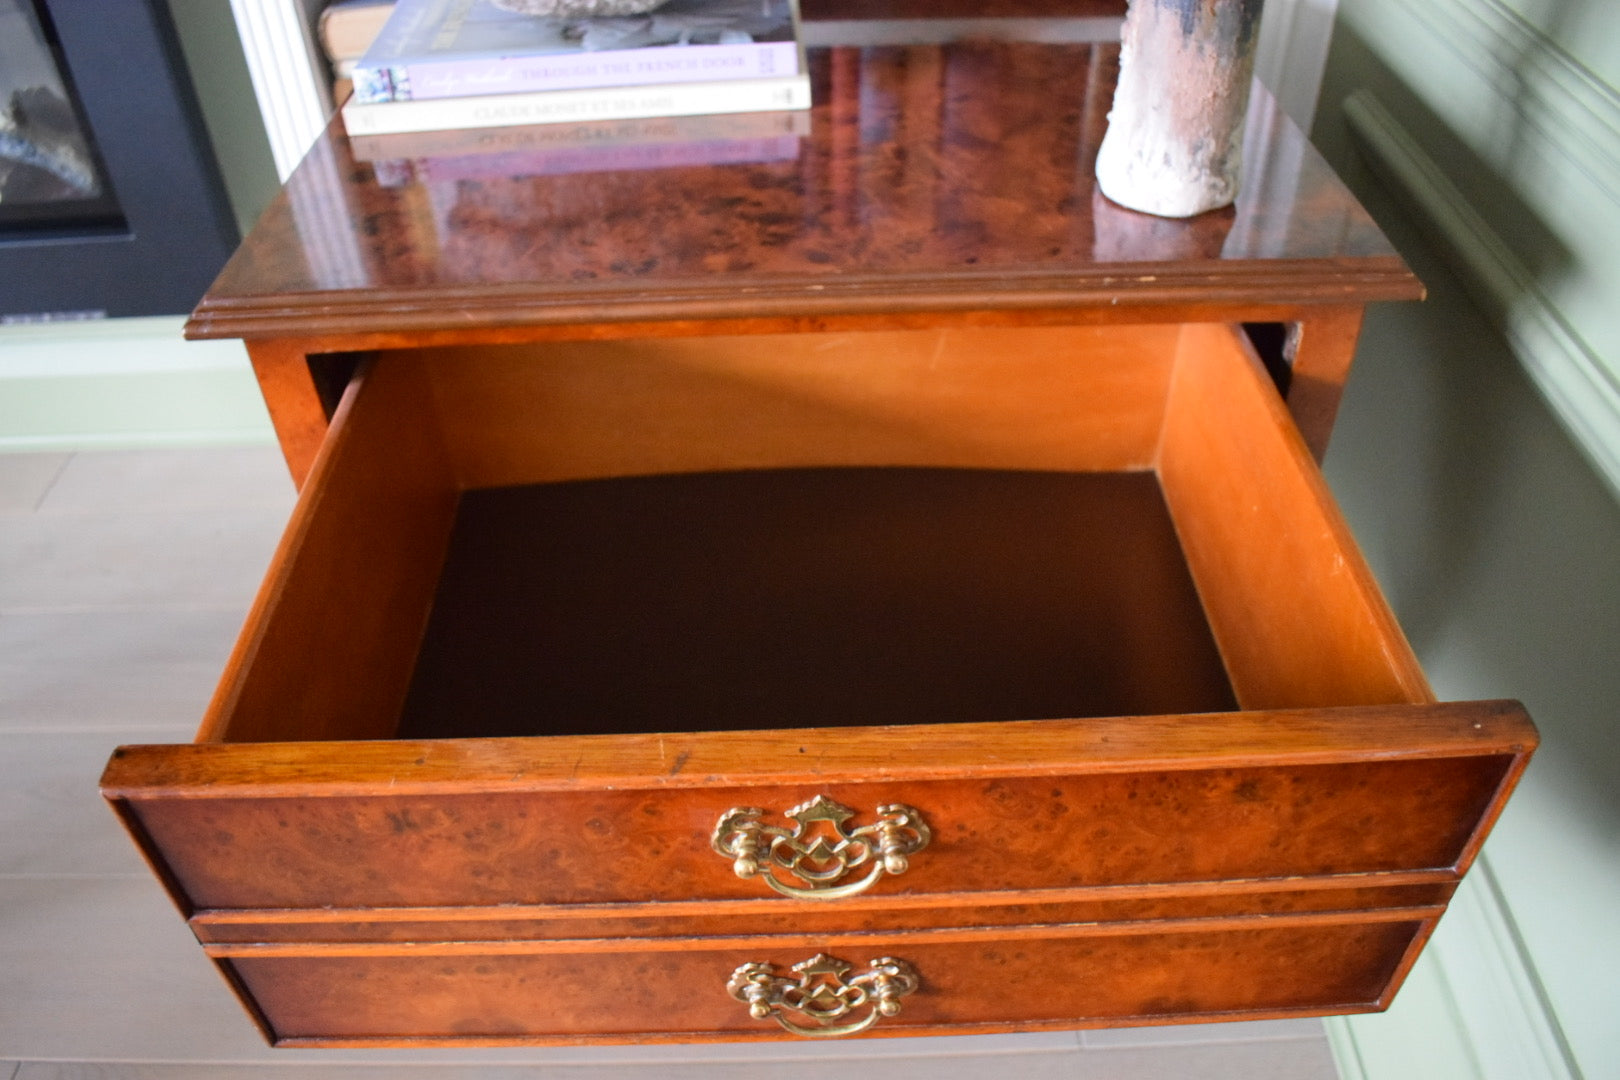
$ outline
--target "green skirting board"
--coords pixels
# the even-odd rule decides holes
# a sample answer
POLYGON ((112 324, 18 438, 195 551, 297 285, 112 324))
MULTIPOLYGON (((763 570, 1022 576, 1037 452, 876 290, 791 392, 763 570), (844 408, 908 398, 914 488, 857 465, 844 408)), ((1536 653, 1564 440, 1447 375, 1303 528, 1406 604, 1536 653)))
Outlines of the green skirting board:
POLYGON ((180 316, 63 324, 0 327, 0 452, 11 452, 257 443, 273 442, 274 435, 242 344, 235 341, 185 342, 180 316))

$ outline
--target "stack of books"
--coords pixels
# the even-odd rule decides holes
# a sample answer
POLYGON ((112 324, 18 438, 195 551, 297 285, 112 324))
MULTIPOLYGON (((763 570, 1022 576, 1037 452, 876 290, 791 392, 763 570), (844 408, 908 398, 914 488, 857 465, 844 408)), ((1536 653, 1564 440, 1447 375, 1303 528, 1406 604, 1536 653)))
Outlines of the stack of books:
POLYGON ((808 109, 810 103, 796 0, 671 0, 645 16, 599 18, 546 18, 510 11, 489 0, 399 0, 381 31, 352 71, 353 93, 341 111, 350 136, 513 126, 808 109))

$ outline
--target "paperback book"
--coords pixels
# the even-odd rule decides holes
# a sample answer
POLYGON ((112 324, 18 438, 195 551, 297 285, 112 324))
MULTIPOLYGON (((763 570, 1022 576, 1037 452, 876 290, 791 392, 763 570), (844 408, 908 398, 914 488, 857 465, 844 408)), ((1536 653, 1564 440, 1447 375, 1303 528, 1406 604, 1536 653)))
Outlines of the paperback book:
POLYGON ((549 18, 511 12, 487 0, 399 0, 383 29, 351 72, 357 105, 552 91, 788 77, 802 73, 794 0, 673 0, 643 17, 549 18))
POLYGON ((801 74, 786 77, 553 91, 402 101, 368 104, 351 100, 341 109, 346 131, 353 136, 542 124, 809 109, 811 103, 809 77, 801 74))
POLYGON ((378 183, 381 187, 396 187, 414 183, 453 182, 463 180, 508 180, 542 176, 552 176, 792 161, 800 154, 800 140, 792 135, 769 138, 716 140, 712 141, 604 146, 544 152, 515 152, 507 154, 389 160, 372 163, 378 183))
POLYGON ((358 136, 349 139, 350 150, 357 161, 374 162, 407 159, 456 158, 583 151, 595 149, 685 143, 712 143, 728 140, 773 140, 783 137, 801 138, 811 132, 808 112, 786 111, 745 114, 647 118, 588 123, 464 129, 358 136))
POLYGON ((357 161, 371 162, 379 184, 386 187, 460 180, 522 179, 526 177, 791 161, 799 156, 802 137, 810 132, 808 113, 793 111, 722 116, 668 117, 636 120, 357 137, 349 143, 357 161))
POLYGON ((328 60, 336 70, 341 66, 351 70, 355 62, 365 54, 393 12, 396 0, 336 0, 323 8, 317 26, 317 37, 328 60))

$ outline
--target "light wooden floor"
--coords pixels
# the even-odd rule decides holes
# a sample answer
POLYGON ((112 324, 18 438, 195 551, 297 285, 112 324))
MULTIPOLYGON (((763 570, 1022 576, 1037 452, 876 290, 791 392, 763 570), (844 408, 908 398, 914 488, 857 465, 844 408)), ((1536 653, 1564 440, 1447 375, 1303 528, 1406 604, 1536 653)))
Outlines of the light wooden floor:
POLYGON ((0 456, 0 1080, 345 1080, 399 1076, 479 1080, 542 1076, 563 1080, 778 1080, 880 1069, 883 1080, 1016 1077, 1024 1080, 1336 1080, 1320 1022, 1304 1021, 996 1037, 730 1047, 398 1052, 270 1051, 261 1042, 95 793, 96 779, 108 753, 117 743, 188 740, 292 502, 292 490, 273 448, 0 456))

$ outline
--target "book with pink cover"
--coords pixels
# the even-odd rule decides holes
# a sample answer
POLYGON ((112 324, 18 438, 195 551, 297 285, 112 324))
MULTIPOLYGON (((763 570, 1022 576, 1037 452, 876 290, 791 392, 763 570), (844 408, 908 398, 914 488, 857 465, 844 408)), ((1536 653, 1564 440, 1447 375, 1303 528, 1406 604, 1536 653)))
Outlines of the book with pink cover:
POLYGON ((802 73, 795 0, 673 0, 647 15, 616 18, 545 18, 507 11, 488 0, 399 0, 391 17, 353 71, 354 104, 366 104, 607 87, 625 87, 793 76, 802 73))
POLYGON ((611 172, 795 160, 799 156, 802 137, 810 132, 809 113, 792 111, 721 116, 677 117, 357 137, 350 145, 357 161, 370 162, 382 187, 463 180, 521 179, 525 177, 611 172))
POLYGON ((441 130, 393 134, 353 136, 348 144, 356 161, 373 162, 409 159, 497 156, 518 153, 585 150, 590 148, 682 143, 711 143, 729 140, 774 140, 783 136, 803 137, 811 132, 810 114, 806 110, 719 115, 663 117, 563 124, 441 130))
POLYGON ((527 177, 619 172, 734 164, 753 164, 796 160, 800 151, 800 139, 795 136, 778 136, 773 138, 733 139, 704 142, 608 146, 546 151, 512 152, 507 154, 377 161, 372 164, 380 187, 396 187, 411 183, 453 182, 463 180, 515 180, 527 177))

